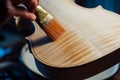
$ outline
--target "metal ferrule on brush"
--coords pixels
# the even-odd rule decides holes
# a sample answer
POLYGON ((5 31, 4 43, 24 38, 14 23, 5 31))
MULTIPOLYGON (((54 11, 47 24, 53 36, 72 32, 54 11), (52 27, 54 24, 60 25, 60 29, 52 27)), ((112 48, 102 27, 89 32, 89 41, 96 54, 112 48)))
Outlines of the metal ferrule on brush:
POLYGON ((37 6, 35 13, 37 17, 37 22, 40 23, 44 28, 53 18, 53 16, 52 16, 46 11, 41 7, 39 6, 37 6))

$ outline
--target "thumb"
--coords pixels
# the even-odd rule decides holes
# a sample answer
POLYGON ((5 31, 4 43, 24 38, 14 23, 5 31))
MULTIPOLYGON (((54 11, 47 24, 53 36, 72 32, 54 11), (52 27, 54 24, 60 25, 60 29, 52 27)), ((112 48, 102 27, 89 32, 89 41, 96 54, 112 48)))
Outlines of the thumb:
POLYGON ((36 18, 35 14, 27 11, 24 7, 18 6, 13 6, 11 2, 9 0, 7 4, 8 6, 7 5, 8 14, 11 16, 18 16, 28 19, 33 20, 37 19, 36 18))
POLYGON ((18 7, 13 7, 13 8, 9 10, 9 14, 11 14, 13 16, 18 16, 28 19, 33 20, 37 19, 36 18, 35 14, 28 11, 26 9, 22 7, 16 6, 18 7))

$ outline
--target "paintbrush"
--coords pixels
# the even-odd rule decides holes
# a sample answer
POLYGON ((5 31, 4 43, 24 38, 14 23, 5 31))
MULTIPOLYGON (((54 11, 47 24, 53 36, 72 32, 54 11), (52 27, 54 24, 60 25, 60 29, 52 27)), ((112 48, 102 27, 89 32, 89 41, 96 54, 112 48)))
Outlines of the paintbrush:
POLYGON ((42 28, 49 37, 54 41, 56 41, 65 31, 64 27, 50 14, 40 6, 37 6, 36 11, 35 9, 36 20, 37 24, 41 26, 39 27, 43 27, 42 28))

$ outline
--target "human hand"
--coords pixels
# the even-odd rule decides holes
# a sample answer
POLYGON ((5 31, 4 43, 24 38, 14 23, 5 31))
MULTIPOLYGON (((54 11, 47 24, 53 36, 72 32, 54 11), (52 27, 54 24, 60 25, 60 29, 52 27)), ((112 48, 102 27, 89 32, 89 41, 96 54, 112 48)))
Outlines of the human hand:
POLYGON ((34 13, 34 12, 36 8, 39 3, 39 0, 0 0, 0 25, 2 25, 6 23, 12 16, 18 16, 31 20, 35 20, 36 18, 36 17, 34 13), (23 9, 23 6, 18 6, 21 4, 22 4, 25 6, 23 9), (24 8, 26 7, 27 9, 24 8))

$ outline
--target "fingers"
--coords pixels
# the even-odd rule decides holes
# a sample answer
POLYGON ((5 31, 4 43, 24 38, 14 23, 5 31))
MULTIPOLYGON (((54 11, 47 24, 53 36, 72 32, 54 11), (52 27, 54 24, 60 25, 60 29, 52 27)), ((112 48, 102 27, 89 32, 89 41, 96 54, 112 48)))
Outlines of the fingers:
POLYGON ((7 4, 8 6, 7 5, 8 11, 8 13, 12 16, 20 16, 24 18, 30 19, 31 20, 35 20, 36 18, 35 14, 34 13, 34 12, 36 8, 39 3, 39 0, 11 0, 11 3, 10 0, 8 0, 7 4), (29 11, 17 5, 19 4, 22 3, 26 5, 28 6, 26 7, 30 10, 29 11), (17 4, 15 5, 13 5, 12 1, 14 1, 14 4, 17 4), (16 1, 16 2, 15 3, 15 1, 16 1))
POLYGON ((38 4, 39 6, 39 0, 26 0, 25 3, 24 3, 30 12, 34 12, 37 6, 38 4), (32 6, 31 7, 31 5, 32 5, 32 6))
POLYGON ((39 0, 0 0, 0 12, 1 10, 0 15, 0 25, 3 24, 5 24, 9 19, 10 18, 13 16, 18 16, 31 20, 35 20, 36 18, 35 14, 34 13, 34 12, 36 8, 39 3, 39 0), (29 9, 27 11, 26 9, 19 6, 17 5, 22 4, 20 3, 27 5, 25 6, 29 9))
POLYGON ((11 14, 13 16, 18 16, 31 20, 35 20, 36 18, 35 14, 27 11, 26 9, 20 7, 16 7, 10 10, 8 11, 10 11, 9 14, 11 14))
POLYGON ((20 4, 21 3, 25 4, 27 8, 28 8, 30 12, 34 12, 36 8, 39 3, 39 0, 12 0, 10 1, 16 5, 20 4))

